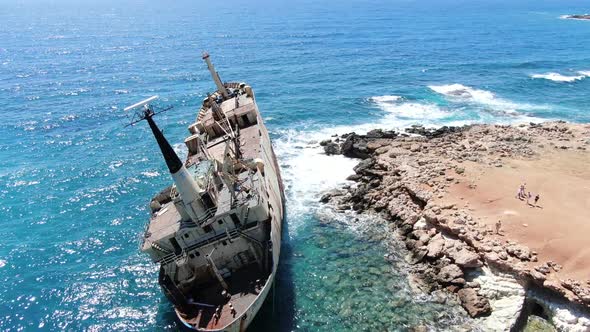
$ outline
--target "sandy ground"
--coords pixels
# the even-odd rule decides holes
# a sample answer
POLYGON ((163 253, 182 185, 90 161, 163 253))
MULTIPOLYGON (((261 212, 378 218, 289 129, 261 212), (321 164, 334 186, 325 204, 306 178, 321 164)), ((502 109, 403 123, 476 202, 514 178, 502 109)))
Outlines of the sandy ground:
MULTIPOLYGON (((486 167, 472 163, 464 163, 466 181, 453 185, 444 199, 445 202, 454 203, 461 207, 467 205, 472 215, 491 229, 495 229, 495 222, 502 220, 501 236, 496 236, 502 240, 512 240, 525 245, 538 253, 539 262, 554 261, 564 267, 556 276, 561 279, 570 278, 582 281, 590 280, 590 152, 577 150, 568 150, 544 149, 541 157, 530 160, 516 159, 505 161, 502 167, 486 167), (526 200, 520 200, 515 197, 521 183, 526 183, 526 193, 530 191, 533 196, 540 194, 538 206, 527 205, 526 200)), ((529 267, 534 267, 540 263, 531 262, 529 267)))

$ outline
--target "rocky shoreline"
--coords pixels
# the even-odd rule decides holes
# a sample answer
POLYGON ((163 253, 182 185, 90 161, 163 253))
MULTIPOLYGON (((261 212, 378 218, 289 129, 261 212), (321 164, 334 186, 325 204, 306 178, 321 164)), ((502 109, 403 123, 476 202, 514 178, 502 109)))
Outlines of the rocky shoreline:
POLYGON ((531 310, 545 317, 559 330, 576 331, 590 331, 590 280, 559 279, 556 274, 562 267, 556 262, 543 260, 534 250, 512 240, 493 237, 494 230, 482 223, 468 206, 444 203, 451 185, 471 182, 471 175, 466 174, 465 164, 494 168, 502 167, 508 158, 534 158, 548 149, 578 151, 583 154, 590 145, 590 127, 562 122, 548 122, 515 126, 483 125, 429 129, 419 126, 408 127, 403 134, 393 131, 373 130, 362 136, 354 133, 333 137, 320 143, 327 155, 339 154, 360 160, 349 179, 356 184, 326 192, 320 199, 323 203, 332 204, 337 210, 379 214, 390 225, 392 230, 410 252, 405 259, 410 264, 414 283, 425 292, 443 289, 456 295, 470 316, 482 320, 484 330, 503 330, 516 328, 531 310), (532 295, 531 290, 538 291, 560 300, 560 311, 550 306, 551 302, 532 295))

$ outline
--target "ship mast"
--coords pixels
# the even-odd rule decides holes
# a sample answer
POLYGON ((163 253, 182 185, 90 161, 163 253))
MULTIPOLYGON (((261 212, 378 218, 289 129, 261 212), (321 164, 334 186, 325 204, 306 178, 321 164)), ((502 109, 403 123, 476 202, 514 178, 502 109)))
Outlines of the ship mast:
POLYGON ((222 95, 224 100, 228 99, 229 96, 227 90, 224 85, 223 85, 218 73, 216 71, 212 63, 211 64, 210 55, 206 52, 204 52, 202 58, 206 63, 212 77, 216 85, 218 90, 221 94, 222 95))
POLYGON ((200 225, 200 222, 208 217, 209 210, 213 206, 207 206, 202 197, 206 192, 199 186, 180 159, 172 147, 154 121, 153 117, 156 114, 148 104, 159 97, 154 96, 145 100, 125 108, 126 111, 142 107, 142 110, 137 110, 135 116, 140 119, 133 123, 143 120, 147 121, 160 149, 170 173, 176 186, 176 189, 182 201, 184 209, 192 221, 200 225))

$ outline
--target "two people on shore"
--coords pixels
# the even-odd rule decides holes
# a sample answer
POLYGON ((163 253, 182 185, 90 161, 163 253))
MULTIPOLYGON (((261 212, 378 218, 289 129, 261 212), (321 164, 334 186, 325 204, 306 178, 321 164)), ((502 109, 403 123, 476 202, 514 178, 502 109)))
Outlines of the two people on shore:
POLYGON ((531 204, 530 201, 533 197, 532 193, 529 191, 527 195, 526 190, 526 183, 522 183, 519 188, 517 192, 516 198, 521 200, 525 200, 526 198, 526 202, 528 205, 536 207, 538 202, 540 198, 540 194, 537 193, 534 198, 534 204, 531 204))

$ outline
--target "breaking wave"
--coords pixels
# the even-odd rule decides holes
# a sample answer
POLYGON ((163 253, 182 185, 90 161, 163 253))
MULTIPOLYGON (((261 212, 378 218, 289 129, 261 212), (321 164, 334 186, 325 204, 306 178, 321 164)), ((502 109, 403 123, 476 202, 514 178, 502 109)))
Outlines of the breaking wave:
POLYGON ((578 75, 569 76, 554 72, 552 72, 541 74, 532 74, 530 78, 537 79, 544 79, 556 82, 569 82, 569 83, 581 80, 585 78, 590 76, 590 71, 578 71, 577 73, 578 75))
POLYGON ((274 148, 280 162, 282 175, 286 190, 287 199, 289 203, 287 207, 290 222, 289 229, 290 234, 296 234, 298 228, 303 225, 306 215, 313 214, 314 209, 320 208, 318 201, 322 192, 335 188, 346 181, 346 177, 353 173, 353 168, 358 161, 338 155, 334 156, 327 156, 317 142, 328 138, 336 133, 342 134, 348 132, 354 131, 352 127, 323 128, 316 131, 302 131, 291 129, 278 131, 280 138, 273 140, 274 148))
POLYGON ((544 105, 536 105, 525 103, 518 103, 498 97, 497 95, 490 91, 474 88, 460 84, 451 84, 447 85, 435 85, 427 86, 433 91, 443 95, 451 99, 451 101, 458 101, 467 103, 478 104, 491 108, 496 111, 500 111, 507 114, 518 114, 517 110, 539 110, 548 109, 548 107, 544 105))
POLYGON ((493 93, 489 91, 476 89, 460 84, 450 84, 448 85, 441 85, 437 86, 435 85, 427 86, 433 91, 446 96, 451 97, 465 99, 469 99, 477 102, 484 103, 491 103, 497 101, 496 97, 493 93))
POLYGON ((404 122, 404 120, 412 120, 415 122, 416 120, 427 121, 434 119, 441 119, 449 116, 449 113, 445 111, 438 106, 434 104, 410 101, 407 101, 403 98, 399 96, 376 96, 369 99, 382 110, 386 112, 394 118, 385 119, 386 122, 392 122, 391 120, 404 122))
POLYGON ((382 102, 393 102, 401 100, 402 98, 401 96, 391 95, 385 95, 383 96, 375 96, 370 98, 370 100, 377 103, 382 102))
POLYGON ((375 121, 353 125, 341 125, 319 128, 308 123, 301 126, 297 129, 280 129, 272 133, 278 138, 273 139, 273 144, 279 160, 289 203, 287 207, 290 218, 289 232, 294 235, 299 227, 299 222, 311 214, 322 213, 322 207, 318 202, 321 194, 347 182, 346 177, 354 173, 353 168, 359 161, 338 155, 327 156, 319 143, 335 136, 353 132, 364 134, 373 129, 394 130, 401 131, 414 124, 420 124, 427 127, 454 126, 485 122, 504 124, 531 122, 540 122, 544 120, 515 111, 518 109, 539 109, 543 106, 514 103, 500 98, 490 91, 474 89, 460 84, 451 85, 431 86, 432 90, 458 101, 478 104, 475 110, 459 105, 442 106, 431 102, 410 100, 402 96, 388 95, 372 97, 365 99, 382 111, 382 116, 375 121), (487 112, 481 112, 481 105, 487 112))

